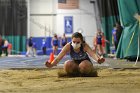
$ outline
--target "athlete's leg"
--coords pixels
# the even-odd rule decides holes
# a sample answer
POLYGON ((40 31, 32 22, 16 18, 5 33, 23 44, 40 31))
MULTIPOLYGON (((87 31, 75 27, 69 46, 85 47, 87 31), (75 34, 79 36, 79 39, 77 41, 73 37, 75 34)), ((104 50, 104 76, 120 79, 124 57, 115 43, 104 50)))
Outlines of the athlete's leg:
POLYGON ((77 65, 74 61, 69 60, 65 62, 64 65, 64 70, 69 74, 77 74, 79 71, 78 63, 77 65))
POLYGON ((79 65, 79 70, 81 74, 83 74, 87 75, 93 72, 94 68, 93 69, 93 64, 89 61, 87 60, 82 61, 79 65))

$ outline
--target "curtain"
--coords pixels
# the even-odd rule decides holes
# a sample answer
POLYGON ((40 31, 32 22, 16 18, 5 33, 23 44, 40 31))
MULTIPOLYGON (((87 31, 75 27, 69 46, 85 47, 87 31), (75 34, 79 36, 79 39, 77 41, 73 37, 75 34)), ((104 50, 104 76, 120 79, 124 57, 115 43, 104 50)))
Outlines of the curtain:
POLYGON ((117 51, 117 54, 116 54, 118 58, 133 58, 138 56, 136 55, 140 56, 139 55, 138 53, 140 52, 138 49, 140 48, 139 43, 140 39, 139 41, 140 32, 139 34, 140 30, 140 0, 118 0, 119 11, 121 20, 122 20, 122 23, 124 27, 124 32, 123 30, 122 36, 119 43, 117 51))
POLYGON ((110 52, 110 48, 112 39, 112 31, 114 24, 118 21, 120 21, 118 7, 117 0, 96 0, 98 4, 98 7, 101 19, 101 23, 103 31, 105 35, 106 39, 110 41, 110 44, 107 44, 106 49, 108 54, 110 52))
POLYGON ((13 48, 14 52, 25 51, 26 46, 25 45, 26 38, 27 34, 27 7, 26 0, 0 0, 0 33, 4 39, 7 39, 11 44, 12 42, 13 48))

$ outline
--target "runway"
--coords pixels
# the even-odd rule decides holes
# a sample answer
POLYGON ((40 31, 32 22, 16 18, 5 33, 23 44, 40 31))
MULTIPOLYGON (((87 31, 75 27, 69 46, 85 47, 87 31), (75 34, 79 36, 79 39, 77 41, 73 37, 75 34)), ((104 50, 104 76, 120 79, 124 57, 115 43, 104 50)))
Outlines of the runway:
MULTIPOLYGON (((30 68, 28 69, 37 68, 46 68, 44 64, 46 60, 49 60, 49 56, 45 55, 42 55, 34 57, 25 57, 25 55, 11 55, 13 56, 5 57, 0 57, 0 69, 5 69, 20 68, 30 68)), ((135 67, 133 66, 134 64, 134 62, 128 62, 125 60, 118 60, 117 58, 117 60, 110 58, 106 58, 106 60, 103 64, 99 64, 96 62, 92 61, 93 65, 97 68, 140 68, 140 63, 139 61, 135 67)), ((58 65, 53 68, 62 67, 63 67, 64 62, 69 59, 71 58, 68 55, 64 57, 63 58, 59 63, 58 65)))
POLYGON ((6 69, 11 68, 44 68, 45 66, 44 65, 45 59, 46 61, 48 57, 46 56, 41 56, 31 57, 27 57, 19 55, 14 55, 16 56, 5 57, 1 57, 0 60, 0 65, 1 63, 0 67, 1 69, 5 69, 8 68, 6 69))
MULTIPOLYGON (((40 56, 32 57, 25 57, 25 55, 11 55, 13 56, 5 57, 1 57, 0 60, 0 69, 4 69, 17 68, 46 68, 44 64, 46 60, 49 60, 49 56, 44 55, 40 56)), ((64 57, 63 58, 59 63, 57 67, 62 67, 65 61, 71 58, 68 56, 66 56, 64 57)), ((95 61, 94 64, 98 65, 95 61)))

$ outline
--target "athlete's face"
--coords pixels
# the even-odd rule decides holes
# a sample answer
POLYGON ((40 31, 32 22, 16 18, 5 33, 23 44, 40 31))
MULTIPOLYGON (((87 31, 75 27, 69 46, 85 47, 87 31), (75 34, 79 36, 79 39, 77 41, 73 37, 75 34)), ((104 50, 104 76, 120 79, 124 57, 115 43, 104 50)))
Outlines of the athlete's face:
POLYGON ((81 43, 81 39, 79 38, 74 38, 76 37, 72 38, 72 42, 75 44, 77 44, 81 43))
POLYGON ((74 49, 76 49, 80 48, 81 44, 81 42, 82 42, 80 38, 74 38, 76 37, 72 38, 72 45, 74 49))

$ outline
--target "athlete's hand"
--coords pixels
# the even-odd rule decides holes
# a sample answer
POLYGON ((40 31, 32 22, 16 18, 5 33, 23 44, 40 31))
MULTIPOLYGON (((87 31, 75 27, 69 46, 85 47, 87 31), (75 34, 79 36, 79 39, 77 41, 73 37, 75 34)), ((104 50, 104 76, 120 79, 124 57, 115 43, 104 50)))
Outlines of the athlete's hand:
POLYGON ((106 59, 102 57, 100 58, 96 61, 100 64, 102 64, 105 60, 106 59))
POLYGON ((53 67, 53 65, 48 61, 46 61, 45 64, 45 66, 49 68, 53 67))

